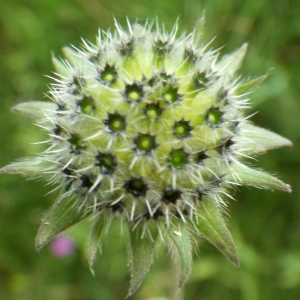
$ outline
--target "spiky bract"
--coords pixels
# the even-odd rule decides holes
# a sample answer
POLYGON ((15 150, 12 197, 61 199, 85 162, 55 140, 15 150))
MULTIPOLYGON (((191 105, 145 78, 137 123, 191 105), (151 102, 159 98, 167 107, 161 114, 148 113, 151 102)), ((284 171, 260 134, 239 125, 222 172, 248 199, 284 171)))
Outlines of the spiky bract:
POLYGON ((197 29, 192 34, 176 37, 177 23, 170 34, 152 22, 143 26, 136 24, 128 26, 128 33, 117 24, 114 33, 100 31, 96 46, 85 41, 82 49, 65 48, 66 61, 52 58, 58 75, 48 94, 51 102, 30 102, 17 105, 14 110, 36 119, 39 126, 47 131, 49 148, 37 158, 23 160, 3 168, 1 172, 20 173, 36 177, 42 177, 62 189, 61 195, 43 221, 36 240, 38 249, 63 230, 89 216, 94 222, 88 243, 88 258, 92 267, 97 249, 113 218, 117 218, 128 230, 130 245, 132 276, 130 295, 138 288, 152 261, 156 242, 161 240, 177 254, 181 261, 182 268, 179 277, 179 287, 187 280, 192 264, 191 241, 199 235, 203 236, 211 242, 233 262, 238 265, 238 258, 234 244, 222 216, 223 208, 228 197, 228 186, 246 185, 290 191, 290 187, 279 180, 263 172, 248 167, 243 162, 245 158, 263 151, 292 144, 287 140, 269 131, 252 125, 242 113, 248 106, 246 92, 265 77, 260 77, 248 82, 241 82, 233 76, 239 67, 246 52, 246 45, 218 61, 218 52, 209 50, 198 43, 197 29))

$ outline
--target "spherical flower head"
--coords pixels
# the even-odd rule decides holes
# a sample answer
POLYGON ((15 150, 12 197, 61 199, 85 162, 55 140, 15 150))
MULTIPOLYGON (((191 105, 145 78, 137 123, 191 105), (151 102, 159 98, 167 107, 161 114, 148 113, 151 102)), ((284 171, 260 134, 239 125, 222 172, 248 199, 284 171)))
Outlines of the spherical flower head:
POLYGON ((8 173, 19 173, 33 177, 41 177, 60 188, 62 193, 42 222, 36 241, 36 247, 40 248, 65 229, 88 217, 93 223, 87 245, 87 252, 91 269, 98 248, 113 219, 118 219, 123 230, 123 237, 128 239, 132 277, 129 296, 137 289, 151 265, 156 245, 161 241, 181 260, 181 269, 178 279, 179 288, 187 281, 192 263, 192 244, 196 244, 198 237, 202 236, 212 243, 234 264, 238 264, 238 257, 235 246, 222 215, 227 201, 230 196, 228 189, 237 185, 247 185, 290 192, 290 187, 281 181, 266 173, 248 166, 245 162, 247 158, 270 149, 291 145, 290 141, 272 132, 253 125, 243 113, 248 106, 248 90, 263 80, 264 76, 245 82, 234 76, 241 63, 246 52, 246 45, 219 60, 217 51, 209 50, 209 45, 200 44, 197 28, 190 34, 177 37, 177 23, 169 34, 156 23, 148 22, 144 26, 137 24, 130 25, 128 21, 128 31, 124 30, 116 23, 114 33, 100 31, 95 45, 83 40, 83 49, 64 48, 66 60, 53 59, 57 74, 49 92, 50 102, 30 102, 17 105, 13 110, 34 118, 39 126, 48 132, 48 149, 36 158, 22 160, 4 167, 1 171, 8 173))

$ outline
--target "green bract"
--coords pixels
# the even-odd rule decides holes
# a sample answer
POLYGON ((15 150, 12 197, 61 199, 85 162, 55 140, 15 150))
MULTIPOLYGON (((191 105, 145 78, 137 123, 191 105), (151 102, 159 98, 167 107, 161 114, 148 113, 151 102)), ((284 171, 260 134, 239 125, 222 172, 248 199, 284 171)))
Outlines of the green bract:
POLYGON ((248 82, 241 82, 233 75, 239 67, 246 52, 246 45, 219 61, 217 51, 211 51, 198 43, 197 31, 176 38, 177 23, 170 34, 150 22, 143 26, 137 24, 129 25, 127 33, 117 23, 115 33, 100 31, 96 46, 85 41, 83 49, 64 48, 66 60, 52 58, 58 75, 48 94, 51 102, 30 102, 17 105, 13 110, 34 118, 39 126, 47 130, 49 148, 36 158, 20 160, 1 169, 1 173, 17 173, 42 178, 61 187, 62 193, 42 222, 36 240, 36 247, 40 248, 65 229, 89 216, 93 223, 87 245, 87 252, 91 269, 103 235, 108 233, 112 219, 117 218, 128 230, 122 235, 129 239, 130 262, 132 277, 129 296, 138 288, 152 263, 157 242, 161 241, 177 255, 181 262, 178 286, 182 286, 188 278, 192 264, 192 245, 199 235, 206 238, 235 264, 239 263, 235 246, 222 215, 228 194, 227 189, 236 185, 248 185, 291 192, 290 187, 267 173, 251 168, 244 162, 246 158, 269 149, 292 145, 290 141, 274 133, 253 125, 244 115, 243 110, 248 107, 247 91, 265 78, 261 77, 248 82))

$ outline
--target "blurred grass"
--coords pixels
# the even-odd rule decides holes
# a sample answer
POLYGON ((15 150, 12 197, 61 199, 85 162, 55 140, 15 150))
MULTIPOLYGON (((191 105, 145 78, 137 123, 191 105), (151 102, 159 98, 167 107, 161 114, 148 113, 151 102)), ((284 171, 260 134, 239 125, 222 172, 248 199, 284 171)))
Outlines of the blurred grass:
MULTIPOLYGON (((43 134, 27 119, 10 113, 10 107, 22 101, 45 98, 44 94, 50 81, 44 74, 51 74, 51 51, 60 56, 62 47, 69 44, 81 45, 80 36, 93 42, 99 27, 106 29, 113 27, 113 15, 121 24, 126 25, 126 15, 131 21, 157 17, 170 29, 179 15, 180 31, 191 30, 204 9, 206 10, 206 26, 204 40, 208 41, 213 37, 212 47, 216 48, 225 45, 221 53, 231 52, 245 42, 249 42, 249 50, 241 73, 252 76, 270 73, 269 77, 251 96, 254 109, 248 113, 259 111, 252 119, 256 124, 273 130, 291 139, 294 143, 294 148, 276 150, 261 157, 255 165, 270 171, 276 171, 283 180, 291 184, 294 191, 290 195, 282 193, 243 188, 235 194, 236 201, 229 204, 230 216, 228 220, 240 254, 241 266, 237 268, 233 266, 209 244, 203 241, 200 246, 199 258, 195 257, 194 271, 185 289, 185 299, 215 300, 224 299, 261 300, 282 299, 297 300, 300 294, 300 202, 299 173, 300 159, 300 104, 299 100, 300 88, 300 2, 296 0, 261 1, 217 0, 165 0, 103 1, 67 0, 18 0, 4 1, 0 2, 0 94, 1 98, 0 121, 1 150, 0 163, 1 167, 19 157, 31 155, 41 150, 40 146, 28 144, 43 139, 43 134)), ((0 191, 0 299, 15 300, 69 300, 124 299, 130 281, 126 263, 126 248, 117 228, 103 249, 103 256, 97 259, 95 269, 97 277, 92 277, 84 257, 85 231, 86 224, 68 233, 77 240, 77 252, 70 257, 62 259, 54 258, 46 247, 38 254, 34 248, 34 238, 44 212, 54 200, 55 195, 44 196, 50 189, 39 182, 31 182, 17 176, 1 176, 0 191)), ((133 300, 145 300, 156 297, 168 297, 174 283, 166 253, 162 249, 154 266, 133 300)))

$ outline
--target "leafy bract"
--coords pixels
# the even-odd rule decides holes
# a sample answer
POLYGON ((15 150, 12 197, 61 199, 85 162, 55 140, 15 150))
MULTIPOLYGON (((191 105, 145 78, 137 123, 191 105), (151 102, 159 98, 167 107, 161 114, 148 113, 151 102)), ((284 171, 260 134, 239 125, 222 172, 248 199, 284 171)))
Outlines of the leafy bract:
POLYGON ((151 236, 141 234, 140 230, 132 231, 129 227, 129 237, 130 241, 129 246, 129 256, 130 254, 129 262, 131 269, 131 275, 130 288, 128 292, 127 298, 131 296, 139 287, 144 278, 148 272, 150 267, 153 263, 156 239, 158 232, 155 224, 149 224, 151 228, 151 236))
POLYGON ((171 241, 175 247, 174 247, 180 259, 181 267, 179 276, 178 287, 181 288, 185 283, 187 281, 190 274, 191 273, 193 257, 192 256, 192 248, 191 241, 186 225, 183 223, 181 223, 176 226, 170 225, 168 229, 168 235, 171 241))
POLYGON ((39 177, 43 174, 42 172, 48 171, 54 167, 49 163, 41 158, 35 158, 33 159, 27 159, 21 160, 17 162, 12 163, 0 169, 0 173, 15 174, 20 174, 30 176, 35 176, 39 177))
POLYGON ((253 154, 257 154, 265 151, 282 147, 287 146, 292 146, 292 142, 289 140, 273 132, 263 128, 253 125, 248 122, 246 122, 241 125, 241 133, 244 138, 242 142, 240 151, 248 155, 253 154))
POLYGON ((37 249, 41 248, 46 244, 54 237, 68 228, 72 226, 86 218, 90 213, 85 210, 80 204, 76 198, 70 198, 68 199, 58 199, 42 221, 41 225, 38 232, 35 243, 37 249))
POLYGON ((12 111, 15 112, 19 113, 32 118, 35 119, 39 119, 44 118, 49 114, 53 114, 53 112, 57 110, 57 106, 55 103, 43 101, 30 101, 28 102, 20 103, 12 108, 12 111))
POLYGON ((241 47, 232 53, 229 54, 224 56, 221 61, 217 64, 217 68, 221 69, 224 68, 226 69, 226 73, 230 76, 228 77, 232 77, 237 70, 241 67, 242 63, 247 51, 247 43, 244 43, 241 47))
POLYGON ((268 77, 265 75, 262 76, 258 77, 251 80, 245 83, 239 85, 235 91, 235 94, 240 95, 244 94, 245 93, 249 90, 263 81, 268 77))
POLYGON ((233 180, 244 185, 248 185, 262 188, 271 189, 276 189, 281 190, 287 192, 291 192, 291 187, 275 177, 269 174, 262 171, 251 168, 239 163, 233 163, 231 166, 232 172, 227 175, 227 179, 230 181, 233 180))
POLYGON ((196 226, 201 235, 205 238, 210 242, 232 262, 236 265, 239 265, 239 261, 238 256, 234 242, 230 233, 223 218, 219 208, 214 200, 208 197, 204 196, 197 209, 198 218, 196 226))
POLYGON ((92 228, 92 230, 89 237, 87 245, 87 256, 90 267, 92 271, 94 271, 92 267, 95 259, 97 250, 99 246, 100 242, 102 236, 105 231, 106 219, 104 215, 105 214, 101 214, 96 220, 92 228))

